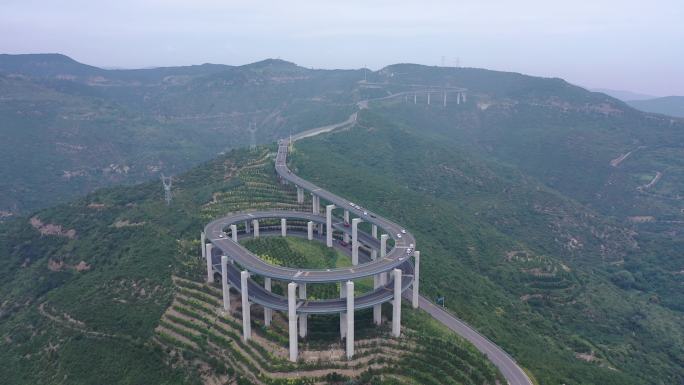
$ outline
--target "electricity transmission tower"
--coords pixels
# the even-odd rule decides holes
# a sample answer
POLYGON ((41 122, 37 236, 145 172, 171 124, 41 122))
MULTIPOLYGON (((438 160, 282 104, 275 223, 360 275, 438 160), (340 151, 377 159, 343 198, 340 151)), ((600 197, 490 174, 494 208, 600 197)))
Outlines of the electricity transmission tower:
POLYGON ((256 127, 256 123, 252 122, 249 127, 248 130, 250 133, 250 150, 255 150, 256 148, 256 136, 255 134, 257 129, 256 127))
POLYGON ((172 198, 171 185, 172 187, 172 176, 167 177, 166 178, 162 172, 161 177, 161 178, 165 194, 165 200, 167 205, 170 205, 172 198))

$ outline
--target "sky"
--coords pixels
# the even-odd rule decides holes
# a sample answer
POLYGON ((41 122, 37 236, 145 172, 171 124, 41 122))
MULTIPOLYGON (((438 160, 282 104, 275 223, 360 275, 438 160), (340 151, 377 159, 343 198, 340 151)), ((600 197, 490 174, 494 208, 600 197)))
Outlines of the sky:
POLYGON ((393 63, 410 62, 422 64, 473 67, 519 72, 537 76, 560 77, 584 87, 625 90, 657 96, 684 95, 684 0, 571 0, 490 0, 416 1, 398 0, 290 1, 170 0, 0 0, 0 53, 63 53, 81 62, 102 67, 131 68, 216 63, 238 65, 270 58, 281 58, 306 67, 325 68, 370 68, 376 70, 393 63))

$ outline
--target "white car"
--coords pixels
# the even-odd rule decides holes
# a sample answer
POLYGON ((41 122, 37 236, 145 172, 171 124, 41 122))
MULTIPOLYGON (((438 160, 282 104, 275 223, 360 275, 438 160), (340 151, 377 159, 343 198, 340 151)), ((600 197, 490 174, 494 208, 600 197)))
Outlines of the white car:
POLYGON ((349 202, 349 205, 353 207, 355 207, 355 204, 353 202, 349 202))
POLYGON ((406 248, 406 253, 409 254, 410 254, 412 250, 409 248, 407 250, 406 248))
POLYGON ((397 238, 400 238, 398 239, 402 238, 402 235, 401 234, 397 234, 397 238))
POLYGON ((364 211, 363 214, 365 216, 369 215, 368 214, 368 212, 364 211))
POLYGON ((222 232, 220 235, 219 233, 219 238, 223 238, 224 236, 224 235, 222 232))
POLYGON ((411 248, 415 247, 414 246, 414 244, 412 243, 408 246, 411 248))
POLYGON ((401 232, 402 234, 406 234, 406 230, 404 229, 402 229, 401 232))

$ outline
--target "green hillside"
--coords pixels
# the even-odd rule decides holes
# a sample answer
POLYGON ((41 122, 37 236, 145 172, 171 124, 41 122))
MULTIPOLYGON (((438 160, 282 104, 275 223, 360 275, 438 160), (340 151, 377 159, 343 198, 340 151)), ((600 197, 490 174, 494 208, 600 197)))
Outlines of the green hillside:
POLYGON ((450 309, 507 349, 544 384, 611 384, 678 383, 684 374, 679 363, 684 355, 684 338, 681 313, 659 303, 650 289, 630 284, 631 276, 616 260, 639 253, 633 232, 549 188, 508 166, 475 157, 447 142, 415 134, 419 128, 394 124, 382 115, 369 112, 363 115, 358 127, 352 130, 298 142, 293 163, 301 175, 404 224, 415 234, 422 254, 423 277, 421 288, 428 297, 444 295, 450 309))
MULTIPOLYGON (((216 315, 221 303, 220 286, 204 284, 205 264, 199 257, 199 232, 208 221, 226 212, 259 208, 306 209, 311 204, 297 205, 293 187, 279 184, 268 151, 233 151, 177 177, 172 204, 166 207, 157 182, 102 190, 76 201, 37 212, 32 218, 19 218, 0 225, 0 355, 2 384, 141 384, 185 384, 220 383, 293 385, 318 383, 401 384, 493 384, 502 378, 481 353, 422 313, 404 306, 404 339, 389 339, 389 328, 372 326, 372 311, 359 312, 357 319, 358 357, 351 361, 304 361, 295 366, 287 360, 287 323, 283 315, 275 314, 273 328, 264 328, 256 305, 254 309, 255 342, 246 343, 242 341, 239 308, 231 315, 216 315)), ((277 238, 246 242, 263 254, 277 255, 279 263, 309 266, 350 262, 326 248, 303 241, 277 238)), ((303 350, 344 350, 339 340, 339 320, 335 315, 311 318, 310 337, 301 341, 303 350)), ((311 295, 330 295, 329 287, 312 288, 311 295)), ((283 290, 276 282, 274 291, 283 290)))
MULTIPOLYGON (((254 120, 259 124, 258 141, 267 143, 293 132, 345 120, 362 100, 404 91, 408 96, 371 101, 353 128, 296 142, 291 166, 304 177, 407 226, 416 236, 423 263, 422 292, 428 297, 445 296, 447 307, 507 350, 543 384, 677 384, 684 381, 683 210, 681 192, 684 182, 684 122, 669 117, 641 112, 618 100, 554 79, 470 68, 441 68, 399 63, 368 74, 368 82, 359 82, 360 72, 310 70, 275 59, 238 67, 210 65, 144 70, 101 70, 52 55, 29 58, 0 57, 0 173, 0 218, 0 299, 0 375, 14 383, 140 383, 198 383, 243 378, 254 383, 264 380, 247 373, 280 373, 293 367, 254 346, 239 345, 239 325, 213 317, 218 292, 201 282, 202 263, 196 259, 199 231, 207 221, 227 212, 263 207, 308 208, 294 203, 294 191, 276 182, 268 150, 230 150, 250 142, 245 128, 254 120), (429 87, 438 101, 444 86, 467 88, 467 101, 457 104, 452 92, 447 107, 427 101, 423 90, 429 87), (158 173, 174 174, 174 204, 164 206, 158 173), (70 199, 106 185, 152 180, 136 186, 103 189, 74 201, 70 199), (125 351, 127 361, 104 365, 125 351), (58 201, 72 202, 35 212, 58 201)), ((491 383, 495 375, 476 353, 409 310, 409 325, 415 333, 409 345, 367 347, 386 371, 398 364, 382 354, 420 346, 417 356, 404 356, 417 371, 398 379, 384 373, 361 374, 362 366, 350 362, 338 368, 363 383, 394 382, 440 383, 440 377, 454 383, 491 383), (428 360, 430 343, 439 348, 434 361, 428 360), (462 379, 465 367, 476 367, 472 378, 462 379)), ((301 244, 261 241, 247 245, 284 263, 301 262, 301 244)), ((263 338, 277 352, 279 333, 264 333, 263 338)), ((331 254, 309 263, 332 265, 331 254)))
POLYGON ((252 123, 257 129, 254 137, 258 143, 269 143, 280 137, 321 124, 344 120, 352 111, 352 89, 360 75, 355 71, 319 71, 306 69, 281 60, 269 60, 238 67, 211 65, 135 70, 105 70, 78 63, 62 55, 0 55, 0 172, 3 176, 0 186, 0 218, 23 213, 81 196, 99 187, 124 183, 128 184, 159 178, 160 173, 177 174, 230 149, 250 145, 250 134, 247 129, 252 123))

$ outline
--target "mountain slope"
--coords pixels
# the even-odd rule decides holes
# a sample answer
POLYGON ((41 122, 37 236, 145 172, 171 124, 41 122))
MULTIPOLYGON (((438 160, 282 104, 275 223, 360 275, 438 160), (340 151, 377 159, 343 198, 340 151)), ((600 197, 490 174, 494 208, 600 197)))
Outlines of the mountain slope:
POLYGON ((313 71, 279 60, 270 60, 239 67, 213 65, 135 70, 105 70, 81 64, 61 55, 0 55, 0 167, 4 177, 0 189, 0 217, 24 213, 87 193, 98 187, 122 183, 133 183, 158 177, 160 173, 175 174, 232 148, 250 144, 249 125, 256 127, 255 141, 264 143, 323 122, 335 122, 349 115, 353 102, 350 96, 358 75, 353 71, 313 71))
MULTIPOLYGON (((205 284, 206 264, 199 256, 199 232, 205 223, 230 211, 271 208, 305 210, 310 202, 298 206, 294 188, 279 184, 268 149, 234 151, 177 177, 172 205, 166 206, 157 183, 100 190, 75 202, 40 211, 30 218, 20 218, 0 225, 0 350, 2 384, 91 384, 95 382, 110 384, 198 384, 217 383, 303 385, 322 381, 326 383, 429 384, 494 383, 502 379, 483 354, 421 313, 404 306, 402 340, 388 338, 390 328, 374 326, 370 309, 356 313, 358 356, 354 361, 314 359, 295 365, 287 360, 287 318, 275 311, 272 327, 263 328, 258 306, 254 306, 254 341, 242 342, 239 306, 227 315, 220 310, 220 286, 205 284)), ((310 316, 311 335, 302 341, 302 350, 321 355, 343 350, 338 331, 338 316, 310 316)), ((291 249, 281 237, 257 244, 263 252, 277 254, 280 261, 302 263, 302 249, 291 249)), ((334 287, 311 288, 311 295, 336 293, 338 289, 334 287)), ((283 283, 274 281, 273 291, 282 293, 283 283)), ((300 240, 309 250, 317 248, 300 240)))
POLYGON ((422 290, 428 297, 445 296, 449 308, 509 351, 543 383, 589 384, 678 383, 684 375, 677 363, 683 352, 682 315, 649 300, 648 295, 621 285, 610 276, 617 270, 607 266, 599 267, 586 261, 603 257, 609 260, 635 251, 636 244, 630 231, 510 168, 479 159, 446 143, 416 136, 409 127, 395 125, 380 115, 365 113, 355 130, 297 142, 293 164, 302 176, 405 224, 417 237, 423 268, 422 290))

